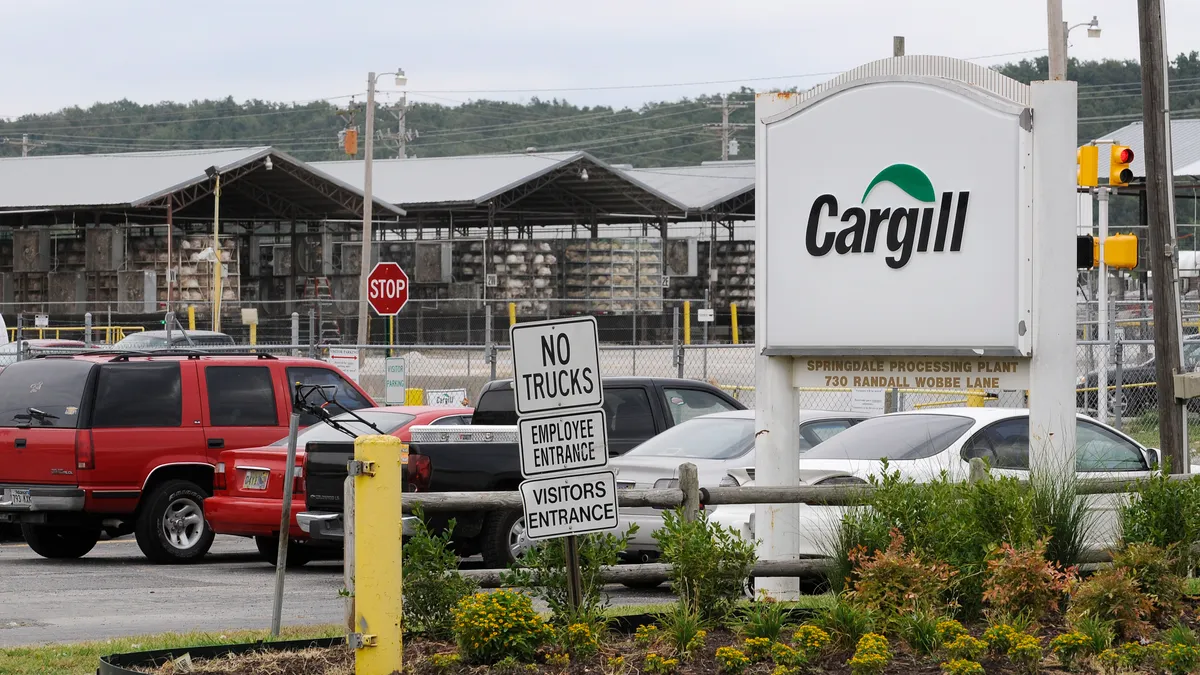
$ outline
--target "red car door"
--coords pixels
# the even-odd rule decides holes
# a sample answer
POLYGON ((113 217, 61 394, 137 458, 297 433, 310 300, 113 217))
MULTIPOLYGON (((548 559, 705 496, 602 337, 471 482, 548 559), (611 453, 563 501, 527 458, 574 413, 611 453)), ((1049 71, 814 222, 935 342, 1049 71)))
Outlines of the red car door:
POLYGON ((277 368, 267 361, 249 361, 234 363, 226 363, 217 360, 209 362, 201 361, 199 385, 203 410, 203 423, 209 457, 214 464, 222 450, 265 446, 287 435, 287 421, 276 382, 282 375, 276 376, 277 368))

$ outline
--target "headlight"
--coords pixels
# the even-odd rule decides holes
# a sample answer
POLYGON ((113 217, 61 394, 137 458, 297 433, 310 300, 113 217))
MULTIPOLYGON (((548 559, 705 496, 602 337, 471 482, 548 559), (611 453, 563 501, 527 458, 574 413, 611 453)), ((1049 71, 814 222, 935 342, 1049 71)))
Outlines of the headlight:
POLYGON ((655 482, 653 487, 656 489, 668 489, 677 488, 679 485, 679 480, 675 478, 668 478, 664 479, 660 479, 655 482))
POLYGON ((719 487, 739 487, 740 485, 737 479, 733 476, 729 474, 726 474, 719 483, 719 487))

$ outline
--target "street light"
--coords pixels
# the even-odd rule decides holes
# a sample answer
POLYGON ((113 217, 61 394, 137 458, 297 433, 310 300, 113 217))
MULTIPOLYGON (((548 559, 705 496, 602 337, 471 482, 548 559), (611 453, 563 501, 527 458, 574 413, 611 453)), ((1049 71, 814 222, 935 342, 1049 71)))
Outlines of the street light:
POLYGON ((366 108, 364 163, 364 193, 362 247, 360 278, 358 324, 358 345, 369 344, 368 279, 371 269, 371 258, 373 205, 372 182, 375 91, 378 78, 387 75, 393 75, 397 86, 407 85, 407 78, 403 70, 398 68, 395 72, 377 74, 369 71, 366 108))
POLYGON ((1093 16, 1090 22, 1080 23, 1069 27, 1067 22, 1061 20, 1061 0, 1049 0, 1049 4, 1051 15, 1050 27, 1061 25, 1061 36, 1057 35, 1051 30, 1050 50, 1048 67, 1051 81, 1065 79, 1068 59, 1068 38, 1070 31, 1080 27, 1087 27, 1088 38, 1098 38, 1102 35, 1097 16, 1093 16), (1056 43, 1061 45, 1060 49, 1054 49, 1056 43), (1061 24, 1055 22, 1060 20, 1061 24))
POLYGON ((1068 47, 1067 42, 1070 32, 1076 28, 1087 27, 1087 34, 1088 38, 1099 38, 1101 35, 1101 29, 1097 18, 1094 14, 1090 22, 1080 23, 1073 26, 1067 27, 1067 22, 1063 21, 1064 27, 1064 59, 1066 56, 1068 47))

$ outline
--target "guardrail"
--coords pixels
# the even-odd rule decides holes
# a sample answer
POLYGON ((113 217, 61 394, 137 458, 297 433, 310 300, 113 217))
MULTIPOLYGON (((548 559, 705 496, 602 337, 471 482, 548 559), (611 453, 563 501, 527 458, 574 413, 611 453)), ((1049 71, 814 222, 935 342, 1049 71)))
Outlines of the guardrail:
MULTIPOLYGON (((654 489, 627 489, 618 491, 619 507, 684 508, 684 518, 696 518, 699 508, 723 505, 802 504, 821 506, 866 506, 876 488, 868 484, 856 485, 772 487, 758 486, 726 487, 699 487, 694 464, 686 463, 679 467, 680 484, 678 488, 654 489)), ((402 510, 410 514, 418 505, 426 513, 499 509, 510 510, 523 508, 520 491, 496 491, 492 492, 461 492, 403 493, 402 510)), ((758 561, 751 577, 792 577, 818 574, 830 568, 831 562, 825 558, 758 561)), ((670 565, 662 563, 607 567, 600 572, 605 583, 620 583, 666 581, 669 577, 670 565)), ((1082 478, 1074 483, 1076 495, 1116 494, 1130 492, 1145 479, 1096 479, 1082 478)), ((500 587, 502 570, 462 570, 462 574, 473 579, 486 588, 500 587)), ((987 473, 983 460, 973 459, 970 463, 970 482, 986 480, 987 473)), ((1090 565, 1107 562, 1107 555, 1095 553, 1081 561, 1090 565)), ((1167 477, 1173 481, 1188 481, 1200 474, 1175 474, 1167 477)))

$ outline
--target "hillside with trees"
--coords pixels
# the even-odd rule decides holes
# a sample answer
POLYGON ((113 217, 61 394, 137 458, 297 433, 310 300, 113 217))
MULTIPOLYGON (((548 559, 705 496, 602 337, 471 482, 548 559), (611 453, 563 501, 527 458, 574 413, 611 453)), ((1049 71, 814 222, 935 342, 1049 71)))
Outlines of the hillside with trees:
MULTIPOLYGON (((638 109, 576 106, 565 100, 533 100, 526 104, 488 100, 431 102, 413 101, 407 114, 409 156, 425 157, 468 154, 585 149, 607 161, 645 166, 685 165, 720 158, 719 134, 710 126, 720 122, 719 95, 647 104, 638 109)), ((339 132, 351 124, 362 130, 363 96, 351 99, 293 104, 255 100, 238 102, 231 99, 141 104, 125 100, 0 121, 0 156, 20 155, 23 133, 34 144, 31 154, 95 153, 271 144, 304 160, 346 159, 338 142, 339 132)), ((1140 69, 1136 61, 1070 61, 1069 76, 1080 83, 1079 139, 1085 142, 1141 118, 1140 69)), ((1177 118, 1200 115, 1200 53, 1193 52, 1176 57, 1171 68, 1171 104, 1177 118)), ((394 136, 398 123, 394 109, 381 105, 376 118, 376 157, 396 157, 394 136)), ((1046 77, 1046 57, 998 66, 999 71, 1025 82, 1046 77)), ((753 158, 753 134, 746 128, 738 131, 739 159, 753 158)), ((732 102, 751 102, 754 91, 746 88, 728 94, 732 102)), ((733 110, 731 122, 752 123, 752 109, 733 110)))

